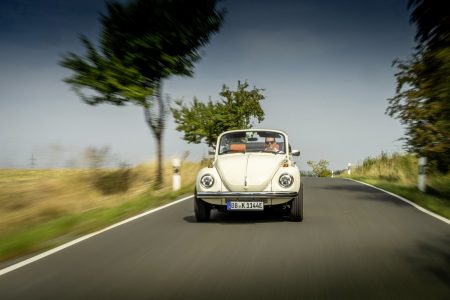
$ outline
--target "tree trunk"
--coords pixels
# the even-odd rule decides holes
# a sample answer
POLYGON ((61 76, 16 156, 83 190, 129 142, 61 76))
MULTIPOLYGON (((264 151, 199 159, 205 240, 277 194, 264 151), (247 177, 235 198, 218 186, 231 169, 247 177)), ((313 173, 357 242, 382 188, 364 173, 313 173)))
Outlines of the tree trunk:
POLYGON ((157 162, 156 181, 156 185, 158 188, 162 187, 163 181, 163 152, 162 135, 158 135, 160 136, 156 137, 156 143, 157 149, 156 147, 157 155, 157 162))
POLYGON ((165 127, 166 118, 167 114, 167 108, 164 102, 162 94, 162 85, 160 81, 156 85, 154 94, 151 101, 148 106, 144 107, 144 112, 146 121, 150 128, 153 136, 156 141, 156 147, 157 167, 155 179, 155 187, 158 188, 162 187, 163 181, 163 170, 164 166, 163 161, 163 142, 162 140, 165 127))

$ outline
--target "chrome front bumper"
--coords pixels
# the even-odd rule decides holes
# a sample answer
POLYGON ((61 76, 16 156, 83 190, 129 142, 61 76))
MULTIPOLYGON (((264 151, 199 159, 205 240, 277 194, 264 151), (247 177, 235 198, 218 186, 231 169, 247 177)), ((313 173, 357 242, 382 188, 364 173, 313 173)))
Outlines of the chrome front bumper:
POLYGON ((294 198, 298 196, 298 192, 197 192, 196 197, 202 199, 216 199, 220 198, 241 199, 290 199, 294 198))

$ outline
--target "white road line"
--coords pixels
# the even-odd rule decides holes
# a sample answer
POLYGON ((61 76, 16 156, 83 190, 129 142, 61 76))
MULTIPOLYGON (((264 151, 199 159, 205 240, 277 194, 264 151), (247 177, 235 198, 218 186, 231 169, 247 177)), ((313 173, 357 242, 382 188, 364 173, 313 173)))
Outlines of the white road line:
POLYGON ((383 189, 364 182, 353 179, 347 178, 346 179, 354 181, 371 187, 384 192, 401 200, 413 206, 417 209, 435 218, 448 224, 450 224, 450 220, 444 217, 430 211, 407 199, 398 195, 383 189))
POLYGON ((92 237, 100 234, 104 232, 125 224, 135 220, 168 207, 189 199, 194 195, 191 195, 186 197, 167 204, 145 212, 117 223, 98 231, 85 235, 74 240, 52 249, 37 255, 15 264, 0 270, 0 276, 8 273, 12 271, 20 268, 53 254, 71 246, 72 246, 92 237))

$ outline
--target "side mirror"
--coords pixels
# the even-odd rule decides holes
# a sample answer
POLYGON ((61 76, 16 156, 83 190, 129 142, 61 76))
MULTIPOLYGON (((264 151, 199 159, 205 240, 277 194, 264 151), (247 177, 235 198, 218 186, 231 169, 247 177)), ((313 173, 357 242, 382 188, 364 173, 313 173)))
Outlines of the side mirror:
POLYGON ((208 153, 210 155, 215 155, 215 150, 209 150, 208 153))
POLYGON ((300 150, 292 150, 291 153, 293 156, 300 156, 300 150))

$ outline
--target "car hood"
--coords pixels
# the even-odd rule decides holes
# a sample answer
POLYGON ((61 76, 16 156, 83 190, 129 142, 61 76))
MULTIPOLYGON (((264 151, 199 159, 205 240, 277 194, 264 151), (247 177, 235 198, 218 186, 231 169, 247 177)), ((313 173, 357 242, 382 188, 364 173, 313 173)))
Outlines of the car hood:
POLYGON ((228 154, 219 157, 216 162, 216 167, 224 185, 226 186, 228 190, 233 192, 246 191, 263 191, 271 181, 271 180, 281 165, 285 158, 285 156, 265 153, 237 153, 235 154, 228 154))

